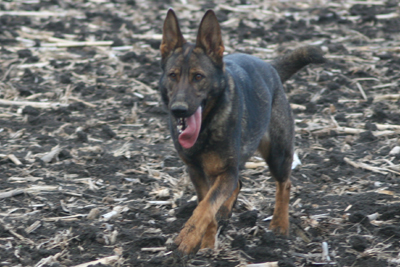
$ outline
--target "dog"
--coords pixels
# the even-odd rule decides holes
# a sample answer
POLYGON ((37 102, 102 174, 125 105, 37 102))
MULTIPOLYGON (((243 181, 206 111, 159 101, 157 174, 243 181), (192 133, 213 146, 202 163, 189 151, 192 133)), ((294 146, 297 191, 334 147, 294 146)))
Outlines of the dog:
POLYGON ((291 183, 290 179, 294 142, 294 122, 291 109, 284 92, 282 84, 301 68, 311 63, 324 63, 322 49, 312 46, 301 47, 269 64, 253 56, 244 54, 234 54, 223 57, 224 48, 219 24, 215 14, 211 9, 206 12, 200 24, 195 45, 187 42, 182 35, 175 12, 170 8, 164 21, 162 41, 160 46, 162 74, 159 85, 162 100, 168 110, 171 135, 176 149, 180 157, 187 166, 188 173, 196 191, 198 204, 193 213, 175 240, 178 252, 182 254, 194 254, 201 248, 213 248, 219 220, 229 218, 241 187, 239 176, 239 168, 257 149, 268 164, 270 171, 276 182, 276 202, 270 227, 276 234, 289 235, 289 204, 291 183))

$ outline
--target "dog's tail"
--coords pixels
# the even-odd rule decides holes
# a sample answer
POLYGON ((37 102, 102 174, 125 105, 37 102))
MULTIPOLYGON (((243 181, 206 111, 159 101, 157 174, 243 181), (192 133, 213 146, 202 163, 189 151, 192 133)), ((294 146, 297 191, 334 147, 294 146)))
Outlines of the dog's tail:
POLYGON ((271 64, 277 71, 281 79, 282 84, 286 81, 294 74, 302 68, 311 63, 324 63, 325 61, 322 50, 318 47, 314 46, 304 46, 299 48, 298 48, 288 54, 285 55, 274 60, 271 64))

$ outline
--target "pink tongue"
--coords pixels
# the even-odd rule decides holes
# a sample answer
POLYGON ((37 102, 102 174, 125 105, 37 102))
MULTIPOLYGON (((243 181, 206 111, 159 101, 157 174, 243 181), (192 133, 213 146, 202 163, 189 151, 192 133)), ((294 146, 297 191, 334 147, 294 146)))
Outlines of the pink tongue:
POLYGON ((186 119, 186 123, 187 127, 186 128, 179 136, 178 140, 182 147, 187 149, 192 147, 196 141, 198 137, 201 126, 201 124, 202 110, 200 106, 193 115, 187 118, 186 119))

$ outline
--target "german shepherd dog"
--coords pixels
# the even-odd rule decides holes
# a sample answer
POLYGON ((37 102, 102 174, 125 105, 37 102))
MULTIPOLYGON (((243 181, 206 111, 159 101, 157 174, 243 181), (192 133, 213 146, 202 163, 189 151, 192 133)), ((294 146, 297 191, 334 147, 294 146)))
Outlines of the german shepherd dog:
POLYGON ((270 227, 276 234, 289 235, 289 217, 288 213, 291 183, 290 179, 294 140, 294 123, 290 106, 285 95, 282 84, 300 69, 310 63, 324 63, 322 51, 314 46, 301 47, 269 64, 253 56, 244 54, 234 54, 223 57, 224 48, 220 27, 214 12, 210 10, 206 12, 200 24, 195 45, 185 41, 181 31, 175 14, 171 8, 167 14, 164 24, 162 41, 160 47, 162 59, 161 64, 163 72, 159 84, 162 100, 168 109, 171 135, 178 154, 187 166, 189 175, 197 193, 198 205, 175 240, 178 252, 185 254, 195 253, 201 248, 214 248, 219 219, 228 219, 241 187, 239 176, 239 168, 257 149, 268 164, 270 171, 276 182, 276 202, 270 227))

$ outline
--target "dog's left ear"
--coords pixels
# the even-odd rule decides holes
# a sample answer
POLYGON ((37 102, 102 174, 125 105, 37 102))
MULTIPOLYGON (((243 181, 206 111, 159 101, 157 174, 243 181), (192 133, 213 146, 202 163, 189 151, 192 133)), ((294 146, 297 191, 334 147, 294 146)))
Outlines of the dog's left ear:
POLYGON ((196 43, 196 47, 202 48, 209 57, 218 65, 222 65, 223 61, 223 57, 224 47, 221 35, 221 31, 219 23, 215 14, 212 10, 208 10, 205 14, 200 24, 197 37, 196 43))

